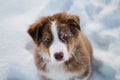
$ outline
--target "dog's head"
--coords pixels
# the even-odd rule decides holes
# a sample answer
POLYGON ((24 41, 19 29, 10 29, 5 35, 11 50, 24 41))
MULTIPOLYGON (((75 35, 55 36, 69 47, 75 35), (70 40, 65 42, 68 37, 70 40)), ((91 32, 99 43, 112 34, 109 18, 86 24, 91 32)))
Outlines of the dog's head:
POLYGON ((48 60, 54 63, 59 63, 69 60, 69 59, 72 55, 72 51, 76 43, 76 40, 79 34, 80 30, 79 21, 80 23, 78 16, 74 15, 68 15, 67 13, 63 12, 62 13, 58 13, 52 16, 43 17, 30 26, 28 30, 29 35, 31 36, 34 42, 37 47, 37 51, 39 55, 40 54, 43 58, 48 60))

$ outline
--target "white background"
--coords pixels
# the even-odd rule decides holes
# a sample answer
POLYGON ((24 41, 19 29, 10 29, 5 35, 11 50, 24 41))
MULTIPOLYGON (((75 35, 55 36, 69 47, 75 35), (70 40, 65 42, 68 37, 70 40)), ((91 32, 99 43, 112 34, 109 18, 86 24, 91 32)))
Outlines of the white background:
POLYGON ((65 11, 69 13, 78 15, 79 16, 81 21, 80 23, 82 31, 86 34, 92 43, 92 44, 94 48, 94 58, 92 69, 93 67, 91 78, 90 80, 120 80, 120 0, 0 0, 0 80, 39 80, 36 71, 34 64, 33 54, 31 49, 31 39, 28 35, 26 31, 29 25, 31 24, 40 17, 42 16, 51 15, 57 12, 65 11))

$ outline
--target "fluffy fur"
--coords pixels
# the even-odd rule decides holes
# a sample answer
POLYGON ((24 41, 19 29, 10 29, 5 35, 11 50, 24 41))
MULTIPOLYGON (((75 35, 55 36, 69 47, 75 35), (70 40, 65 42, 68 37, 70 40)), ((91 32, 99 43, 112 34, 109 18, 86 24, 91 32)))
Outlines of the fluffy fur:
POLYGON ((78 16, 65 13, 66 12, 60 12, 62 13, 53 14, 55 15, 40 18, 39 20, 34 23, 29 27, 28 32, 32 39, 33 39, 34 45, 34 57, 36 66, 39 72, 42 79, 43 80, 67 80, 71 79, 80 80, 87 80, 87 78, 90 74, 91 70, 92 54, 92 49, 91 45, 89 41, 83 33, 80 28, 80 21, 78 16), (57 55, 57 56, 55 55, 56 53, 57 55))

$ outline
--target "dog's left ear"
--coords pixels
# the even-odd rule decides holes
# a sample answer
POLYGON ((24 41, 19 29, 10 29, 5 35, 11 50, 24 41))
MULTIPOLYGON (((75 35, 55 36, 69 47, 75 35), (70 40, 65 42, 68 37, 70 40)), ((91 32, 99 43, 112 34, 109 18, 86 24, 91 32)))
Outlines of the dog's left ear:
POLYGON ((27 31, 29 35, 30 35, 34 42, 39 43, 41 38, 42 38, 42 27, 38 24, 34 23, 36 24, 33 24, 29 27, 27 31))
POLYGON ((80 20, 78 16, 74 15, 70 15, 68 18, 68 24, 72 27, 77 28, 75 29, 81 30, 80 25, 80 20))
POLYGON ((41 41, 43 36, 43 30, 45 26, 49 21, 47 17, 42 17, 37 21, 35 22, 31 25, 30 26, 28 29, 28 31, 27 31, 29 35, 30 35, 34 42, 37 42, 35 43, 40 44, 41 41))

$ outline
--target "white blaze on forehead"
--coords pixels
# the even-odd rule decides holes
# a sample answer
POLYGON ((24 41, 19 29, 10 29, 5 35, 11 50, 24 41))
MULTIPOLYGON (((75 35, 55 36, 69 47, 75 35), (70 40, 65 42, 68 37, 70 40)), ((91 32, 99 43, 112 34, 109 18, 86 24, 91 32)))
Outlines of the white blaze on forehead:
POLYGON ((49 52, 50 50, 50 56, 51 62, 54 62, 52 63, 56 62, 55 57, 54 59, 54 55, 57 51, 57 54, 59 52, 63 52, 64 56, 63 60, 64 58, 64 60, 68 60, 69 57, 66 44, 62 43, 59 39, 57 28, 56 22, 54 21, 53 23, 52 21, 51 30, 53 37, 53 42, 50 47, 49 50, 50 48, 49 52))
POLYGON ((51 29, 54 39, 54 41, 58 41, 59 39, 58 40, 58 35, 57 28, 55 20, 53 23, 52 21, 51 29))

